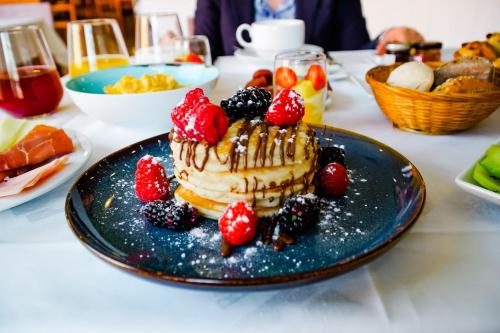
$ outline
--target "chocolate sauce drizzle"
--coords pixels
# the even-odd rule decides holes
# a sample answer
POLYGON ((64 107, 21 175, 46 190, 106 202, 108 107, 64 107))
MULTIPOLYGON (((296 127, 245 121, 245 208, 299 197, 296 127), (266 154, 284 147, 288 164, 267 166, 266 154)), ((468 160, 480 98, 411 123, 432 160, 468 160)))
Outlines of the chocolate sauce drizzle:
POLYGON ((254 156, 254 167, 258 167, 257 163, 260 159, 260 166, 263 167, 265 166, 267 149, 267 144, 269 135, 268 124, 264 122, 263 121, 260 125, 260 130, 258 135, 257 144, 256 150, 254 156))
POLYGON ((203 144, 205 149, 202 161, 201 160, 201 165, 197 165, 197 147, 202 143, 194 141, 186 141, 174 139, 182 145, 179 151, 179 157, 178 155, 179 160, 183 160, 183 153, 186 149, 185 158, 185 162, 187 167, 191 167, 191 163, 195 169, 201 172, 203 171, 208 161, 209 157, 209 153, 211 146, 207 144, 203 144))
POLYGON ((252 207, 255 207, 256 205, 256 193, 258 186, 258 181, 256 177, 255 176, 253 177, 254 183, 253 181, 252 196, 252 207))
MULTIPOLYGON (((213 149, 216 157, 219 162, 224 165, 229 164, 229 168, 230 172, 237 172, 241 167, 246 171, 248 167, 248 149, 251 136, 258 129, 257 143, 253 157, 253 167, 265 167, 268 162, 271 167, 274 163, 274 156, 276 149, 279 149, 280 165, 285 166, 285 157, 295 161, 297 134, 300 123, 288 128, 281 128, 277 130, 273 138, 270 137, 270 127, 266 122, 259 120, 244 120, 231 143, 228 156, 225 160, 222 160, 218 151, 218 145, 210 145, 203 143, 192 141, 185 141, 171 133, 170 139, 180 143, 181 147, 179 151, 179 160, 185 158, 185 162, 188 167, 192 166, 202 173, 209 159, 210 149, 213 149), (204 154, 201 160, 201 166, 197 164, 197 149, 200 144, 204 145, 204 154), (268 153, 268 145, 270 139, 271 142, 268 153)), ((282 205, 284 200, 287 189, 290 188, 293 196, 294 192, 295 178, 293 173, 291 179, 284 181, 278 185, 274 182, 271 182, 267 185, 262 183, 263 197, 265 197, 265 190, 272 190, 279 187, 280 189, 279 205, 282 205)), ((311 149, 315 157, 319 146, 315 144, 316 140, 316 132, 312 129, 308 129, 306 133, 307 137, 304 149, 304 156, 307 161, 311 156, 311 149)), ((301 182, 303 186, 302 192, 307 192, 312 179, 311 174, 316 172, 318 167, 316 160, 312 165, 310 170, 301 177, 301 182)), ((252 206, 256 206, 256 193, 258 189, 258 180, 254 175, 251 190, 249 187, 249 181, 245 176, 244 181, 245 182, 244 189, 245 193, 252 190, 252 206)), ((275 199, 270 196, 269 201, 271 202, 275 199)))
POLYGON ((187 181, 189 177, 189 173, 185 170, 181 170, 179 173, 179 177, 181 180, 185 180, 187 181))

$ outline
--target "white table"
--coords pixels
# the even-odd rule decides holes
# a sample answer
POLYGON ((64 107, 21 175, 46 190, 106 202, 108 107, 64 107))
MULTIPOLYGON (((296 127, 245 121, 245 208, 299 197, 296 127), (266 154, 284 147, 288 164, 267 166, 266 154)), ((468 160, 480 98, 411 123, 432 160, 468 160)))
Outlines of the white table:
MULTIPOLYGON (((222 292, 181 289, 141 279, 110 266, 94 256, 82 246, 67 226, 63 208, 64 200, 71 181, 38 199, 0 214, 0 332, 146 332, 150 331, 183 332, 384 332, 399 331, 422 332, 500 332, 500 207, 489 204, 463 192, 454 185, 453 178, 479 156, 488 145, 496 141, 500 135, 500 111, 472 130, 451 136, 425 136, 393 130, 375 103, 349 80, 334 82, 335 94, 332 108, 324 117, 328 123, 370 136, 391 146, 407 156, 421 170, 427 185, 428 197, 425 209, 414 227, 395 248, 372 263, 347 274, 322 282, 297 288, 262 292, 222 292)), ((88 165, 113 151, 148 135, 112 127, 92 120, 69 104, 65 110, 46 119, 51 123, 80 131, 90 137, 95 148, 88 165)), ((235 87, 246 81, 254 68, 237 64, 233 58, 221 58, 217 63, 223 73, 214 93, 214 100, 233 94, 235 87)), ((336 53, 335 58, 359 78, 372 65, 363 52, 336 53)))

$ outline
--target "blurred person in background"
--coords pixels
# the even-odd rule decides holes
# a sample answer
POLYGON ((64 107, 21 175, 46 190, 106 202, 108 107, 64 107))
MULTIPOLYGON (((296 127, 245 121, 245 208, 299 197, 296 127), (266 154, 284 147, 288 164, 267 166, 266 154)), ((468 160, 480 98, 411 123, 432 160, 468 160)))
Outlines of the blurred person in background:
POLYGON ((360 0, 197 0, 197 7, 195 15, 195 34, 206 35, 209 40, 213 59, 222 55, 232 55, 237 45, 235 34, 237 28, 240 24, 253 22, 268 19, 300 19, 304 21, 306 29, 305 43, 321 46, 325 51, 342 50, 351 50, 377 48, 378 53, 383 52, 385 44, 390 41, 413 43, 423 41, 422 35, 412 28, 404 27, 397 27, 389 28, 373 41, 369 37, 362 11, 360 0))

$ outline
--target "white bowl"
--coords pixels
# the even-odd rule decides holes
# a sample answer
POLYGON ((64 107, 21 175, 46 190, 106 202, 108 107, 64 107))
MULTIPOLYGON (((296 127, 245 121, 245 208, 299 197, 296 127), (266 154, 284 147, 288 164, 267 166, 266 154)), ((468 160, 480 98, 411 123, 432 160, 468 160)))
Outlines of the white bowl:
MULTIPOLYGON (((474 180, 472 176, 475 164, 483 159, 484 155, 476 161, 473 165, 462 172, 458 175, 455 179, 456 184, 465 191, 469 193, 496 204, 500 205, 500 194, 487 189, 482 187, 474 180)), ((500 144, 500 140, 499 140, 497 144, 500 144)))
POLYGON ((202 88, 208 97, 211 93, 219 76, 219 71, 214 67, 208 67, 204 65, 188 64, 176 64, 172 65, 142 65, 119 67, 89 73, 68 81, 65 86, 73 101, 82 111, 98 120, 111 124, 147 132, 153 134, 168 132, 172 126, 170 115, 171 109, 180 102, 188 91, 196 87, 202 88), (149 93, 112 95, 103 93, 103 87, 113 84, 126 75, 138 78, 145 74, 155 74, 158 73, 172 75, 184 87, 179 89, 149 93))

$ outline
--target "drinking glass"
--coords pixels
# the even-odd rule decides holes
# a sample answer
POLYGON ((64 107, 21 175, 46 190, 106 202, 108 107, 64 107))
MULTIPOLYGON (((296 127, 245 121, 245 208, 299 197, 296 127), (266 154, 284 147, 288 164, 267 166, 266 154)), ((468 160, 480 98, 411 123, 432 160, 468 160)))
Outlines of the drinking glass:
POLYGON ((145 64, 167 62, 172 62, 174 58, 173 49, 173 38, 183 36, 178 16, 174 13, 161 13, 159 14, 140 14, 136 16, 135 25, 135 62, 141 64, 145 64))
POLYGON ((127 49, 117 21, 113 19, 89 19, 85 20, 72 21, 68 25, 67 32, 69 73, 72 78, 94 71, 114 67, 129 65, 129 57, 127 49))
POLYGON ((200 63, 209 66, 212 64, 209 42, 207 37, 202 35, 195 35, 187 37, 177 37, 173 39, 174 49, 174 61, 177 62, 200 63))
POLYGON ((322 121, 327 95, 326 57, 322 52, 306 51, 291 51, 278 54, 275 58, 273 87, 275 96, 282 88, 294 89, 297 92, 304 98, 305 108, 305 113, 303 120, 308 123, 320 124, 322 121))
POLYGON ((52 57, 43 33, 37 26, 22 26, 0 31, 0 109, 17 118, 36 116, 54 111, 61 101, 63 94, 63 89, 52 57))

